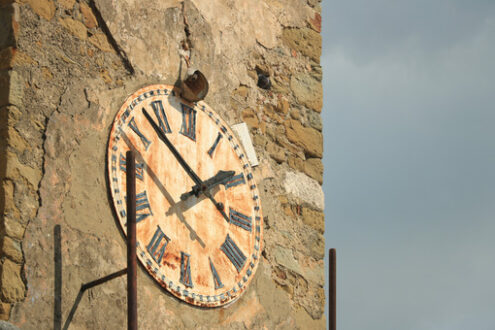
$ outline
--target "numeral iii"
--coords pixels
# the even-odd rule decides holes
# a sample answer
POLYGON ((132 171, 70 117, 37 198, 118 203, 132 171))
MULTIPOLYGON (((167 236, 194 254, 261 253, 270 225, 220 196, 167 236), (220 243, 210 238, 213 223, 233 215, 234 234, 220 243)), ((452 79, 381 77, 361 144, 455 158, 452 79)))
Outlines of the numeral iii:
POLYGON ((230 223, 231 223, 247 231, 251 231, 252 227, 252 218, 237 211, 231 208, 230 207, 230 212, 229 217, 230 223))

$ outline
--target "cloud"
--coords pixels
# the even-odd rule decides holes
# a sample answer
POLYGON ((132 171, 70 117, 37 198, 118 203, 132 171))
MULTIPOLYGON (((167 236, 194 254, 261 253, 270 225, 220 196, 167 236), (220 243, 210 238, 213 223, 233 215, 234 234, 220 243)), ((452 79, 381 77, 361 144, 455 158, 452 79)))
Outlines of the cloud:
POLYGON ((495 271, 494 213, 495 187, 494 110, 495 42, 495 1, 390 1, 380 0, 323 3, 324 33, 324 107, 323 111, 325 147, 324 155, 327 232, 327 247, 336 247, 339 259, 339 312, 342 329, 450 329, 494 329, 495 323, 491 309, 495 288, 491 283, 495 271))
POLYGON ((490 0, 467 1, 459 0, 450 1, 444 0, 417 0, 413 1, 401 0, 377 0, 373 1, 361 0, 352 1, 333 1, 323 4, 323 22, 324 34, 328 37, 324 50, 324 54, 330 51, 335 47, 340 47, 346 50, 346 54, 356 62, 364 63, 389 53, 404 53, 412 50, 416 52, 425 51, 430 54, 439 51, 443 51, 462 43, 477 33, 487 21, 492 19, 495 11, 495 3, 490 0))

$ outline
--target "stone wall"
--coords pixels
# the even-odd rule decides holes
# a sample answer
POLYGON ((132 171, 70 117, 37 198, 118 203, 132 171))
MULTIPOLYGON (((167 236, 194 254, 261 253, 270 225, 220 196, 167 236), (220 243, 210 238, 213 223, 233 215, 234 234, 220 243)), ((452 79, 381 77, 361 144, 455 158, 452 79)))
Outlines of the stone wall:
MULTIPOLYGON (((322 106, 321 68, 320 5, 318 0, 249 0, 245 1, 155 0, 145 2, 124 0, 0 0, 0 180, 1 242, 0 317, 24 329, 57 328, 67 316, 81 284, 124 268, 126 251, 123 236, 114 217, 108 196, 105 172, 106 143, 114 116, 128 95, 143 86, 155 83, 174 84, 180 74, 181 55, 190 57, 192 65, 204 72, 210 83, 210 91, 205 101, 232 125, 243 121, 248 124, 260 163, 254 172, 260 190, 265 218, 263 258, 250 287, 240 299, 228 307, 206 310, 185 305, 159 287, 141 267, 138 273, 140 329, 205 327, 324 328, 324 238, 322 175, 322 126, 320 114, 322 106), (271 78, 270 90, 257 87, 260 73, 271 78), (61 244, 59 266, 54 256, 56 244, 61 244), (56 273, 60 265, 63 275, 56 273)), ((74 329, 116 329, 124 327, 126 320, 125 277, 90 290, 83 298, 72 323, 74 329)))

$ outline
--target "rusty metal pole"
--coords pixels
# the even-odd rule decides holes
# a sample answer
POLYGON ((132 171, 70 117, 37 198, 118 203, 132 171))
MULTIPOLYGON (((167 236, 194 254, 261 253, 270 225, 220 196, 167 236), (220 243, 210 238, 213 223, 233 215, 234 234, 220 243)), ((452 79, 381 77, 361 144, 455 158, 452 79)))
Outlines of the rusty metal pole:
POLYGON ((127 191, 127 282, 128 318, 128 330, 137 330, 137 273, 136 250, 136 196, 135 153, 132 151, 127 151, 126 156, 126 169, 127 191))
POLYGON ((336 250, 333 248, 329 250, 329 330, 336 330, 336 250))

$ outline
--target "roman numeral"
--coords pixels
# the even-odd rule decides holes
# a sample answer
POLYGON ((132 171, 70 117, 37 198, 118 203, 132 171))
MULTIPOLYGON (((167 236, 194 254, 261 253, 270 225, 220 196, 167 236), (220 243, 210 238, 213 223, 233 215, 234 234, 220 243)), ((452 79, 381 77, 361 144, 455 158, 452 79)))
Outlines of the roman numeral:
POLYGON ((219 132, 213 144, 208 151, 209 156, 212 157, 213 154, 216 148, 222 137, 222 136, 219 132))
MULTIPOLYGON (((140 163, 136 162, 136 178, 141 179, 139 180, 143 181, 144 167, 144 163, 140 163)), ((121 170, 124 172, 126 172, 126 158, 124 154, 120 153, 119 161, 120 169, 121 170)))
POLYGON ((220 279, 220 278, 210 258, 209 257, 210 268, 213 276, 213 280, 215 288, 216 289, 222 288, 224 286, 220 279))
POLYGON ((232 187, 236 186, 240 184, 244 184, 245 182, 244 176, 243 173, 241 173, 237 175, 232 177, 232 179, 225 184, 225 189, 228 189, 232 187))
POLYGON ((140 138, 145 147, 145 149, 146 151, 151 143, 139 130, 136 123, 135 122, 134 117, 129 121, 128 125, 140 138))
POLYGON ((161 130, 164 134, 167 133, 171 133, 171 130, 164 110, 163 105, 161 100, 159 100, 151 102, 151 105, 158 121, 159 126, 161 130))
POLYGON ((196 115, 196 110, 188 106, 181 103, 182 111, 182 125, 180 131, 180 133, 190 138, 195 141, 196 115))
POLYGON ((147 249, 153 259, 159 264, 160 264, 164 254, 167 245, 170 240, 162 231, 158 225, 157 229, 147 247, 147 249))
POLYGON ((246 257, 235 243, 230 237, 228 233, 224 242, 221 246, 220 248, 225 254, 236 268, 239 273, 241 269, 242 269, 246 261, 246 257))
POLYGON ((136 195, 136 223, 138 223, 153 214, 146 194, 146 190, 141 193, 137 194, 136 195))
POLYGON ((251 231, 252 225, 252 218, 237 211, 231 208, 230 207, 230 212, 229 217, 230 223, 231 223, 239 227, 248 231, 251 231))
POLYGON ((187 287, 193 287, 191 276, 190 265, 190 255, 181 251, 181 259, 180 278, 180 282, 184 284, 187 287))

